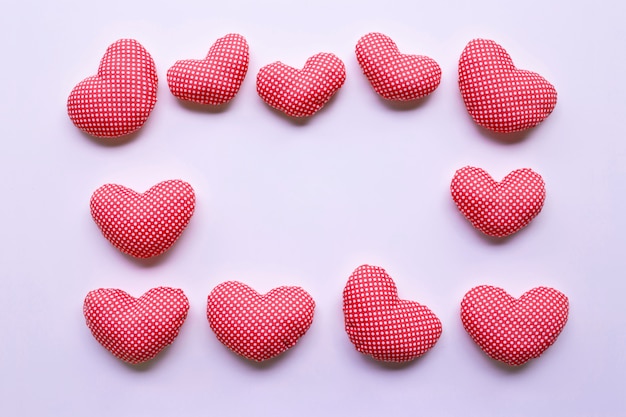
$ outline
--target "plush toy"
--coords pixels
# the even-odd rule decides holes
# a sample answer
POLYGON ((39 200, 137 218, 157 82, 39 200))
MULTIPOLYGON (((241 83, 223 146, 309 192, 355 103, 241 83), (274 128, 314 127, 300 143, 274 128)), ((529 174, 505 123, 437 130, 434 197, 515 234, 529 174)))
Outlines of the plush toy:
POLYGON ((200 60, 196 59, 181 60, 176 62, 167 72, 167 80, 171 93, 179 99, 206 105, 220 105, 228 102, 235 97, 247 73, 249 61, 249 48, 246 39, 238 34, 228 34, 215 42, 211 47, 205 59, 200 60))
POLYGON ((422 98, 432 93, 439 86, 441 79, 441 68, 433 59, 423 55, 416 55, 402 54, 393 40, 389 37, 381 33, 369 33, 358 40, 356 47, 356 57, 361 68, 375 91, 382 97, 388 100, 408 101, 422 98))
POLYGON ((186 182, 179 180, 169 180, 157 184, 144 193, 138 193, 124 186, 115 184, 106 184, 97 189, 92 195, 90 204, 92 217, 106 238, 117 248, 124 253, 139 258, 150 258, 161 254, 170 248, 179 237, 189 222, 195 207, 195 196, 193 188, 186 182))
POLYGON ((276 357, 290 348, 307 332, 312 323, 315 305, 313 298, 300 287, 290 286, 281 286, 262 295, 245 284, 234 281, 229 281, 216 286, 208 296, 207 309, 207 319, 218 340, 234 352, 248 359, 260 362, 276 357))
POLYGON ((89 292, 84 301, 83 311, 86 323, 97 341, 119 359, 132 364, 138 364, 154 358, 167 346, 173 342, 186 318, 189 308, 189 302, 182 290, 165 287, 158 287, 150 290, 137 299, 118 289, 100 289, 89 292))
POLYGON ((551 114, 557 102, 557 93, 553 85, 537 73, 516 68, 511 58, 502 46, 491 40, 475 39, 468 43, 461 55, 458 69, 460 90, 468 112, 476 123, 481 126, 496 132, 507 133, 525 130, 536 126, 551 114))
POLYGON ((416 302, 400 299, 394 282, 384 269, 374 266, 362 265, 352 273, 343 291, 343 307, 346 331, 351 341, 359 352, 370 355, 379 361, 404 362, 413 360, 421 356, 434 346, 442 332, 441 322, 429 308, 416 302))
POLYGON ((115 138, 135 132, 144 125, 155 105, 158 81, 155 65, 151 56, 140 43, 132 39, 121 39, 109 46, 101 61, 96 75, 88 77, 75 86, 69 96, 67 103, 68 114, 73 123, 80 129, 90 135, 101 138, 115 138))

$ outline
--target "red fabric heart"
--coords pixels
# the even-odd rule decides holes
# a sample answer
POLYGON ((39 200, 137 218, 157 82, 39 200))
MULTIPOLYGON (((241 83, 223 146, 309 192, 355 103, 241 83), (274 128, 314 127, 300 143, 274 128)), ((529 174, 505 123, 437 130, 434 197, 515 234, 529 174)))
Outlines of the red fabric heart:
POLYGON ((101 61, 96 75, 88 77, 76 85, 70 93, 67 103, 69 117, 78 128, 95 137, 114 138, 129 134, 141 128, 148 118, 155 105, 158 81, 155 65, 151 56, 140 43, 132 39, 121 39, 109 46, 101 61))
POLYGON ((363 264, 352 273, 343 291, 343 307, 346 331, 351 341, 359 352, 370 355, 379 361, 403 362, 413 360, 424 354, 435 345, 442 332, 441 322, 430 309, 416 302, 399 299, 395 282, 382 268, 363 264))
POLYGON ((369 33, 358 40, 356 47, 356 56, 362 70, 374 89, 379 95, 388 100, 397 100, 404 101, 415 100, 426 96, 434 91, 440 83, 441 77, 441 70, 437 62, 427 56, 402 54, 393 40, 389 37, 380 33, 369 33))
POLYGON ((507 133, 524 130, 536 126, 552 113, 557 101, 557 93, 553 85, 538 74, 527 70, 517 69, 507 51, 493 40, 475 39, 468 43, 459 59, 459 87, 468 112, 476 123, 495 132, 507 133))
POLYGON ((278 287, 263 295, 243 283, 233 281, 229 281, 216 286, 208 296, 207 309, 207 319, 218 340, 234 352, 248 359, 262 361, 275 357, 290 348, 308 331, 313 319, 315 303, 311 296, 300 287, 286 286, 278 287))
POLYGON ((170 248, 179 237, 189 222, 195 207, 195 195, 192 186, 182 180, 169 180, 157 184, 144 193, 138 193, 124 186, 113 184, 107 184, 97 189, 92 195, 90 204, 92 217, 106 238, 123 253, 139 258, 150 258, 161 254, 170 248))
POLYGON ((544 181, 540 175, 530 169, 518 169, 507 175, 501 182, 496 182, 484 169, 468 166, 456 171, 451 183, 451 191, 452 197, 458 208, 474 227, 487 235, 497 237, 506 237, 518 231, 527 225, 542 209, 546 194, 544 181))
POLYGON ((464 297, 461 303, 461 318, 464 328, 485 353, 492 358, 514 366, 522 365, 531 359, 539 357, 546 349, 554 343, 567 322, 569 307, 568 298, 557 290, 545 287, 537 287, 525 293, 517 299, 508 294, 501 288, 485 285, 473 288, 464 297))
POLYGON ((259 96, 269 105, 293 117, 306 117, 311 116, 321 109, 344 83, 346 77, 345 64, 333 54, 327 53, 319 53, 309 58, 302 69, 296 69, 280 62, 276 62, 262 67, 257 75, 256 85, 259 96))
POLYGON ((158 287, 150 290, 137 299, 118 289, 100 289, 89 292, 84 301, 83 311, 86 323, 96 340, 116 357, 131 364, 137 364, 150 360, 160 353, 164 348, 173 342, 186 318, 189 308, 189 302, 182 290, 165 287, 158 287))
POLYGON ((215 42, 211 47, 205 59, 201 60, 192 59, 177 61, 167 72, 167 80, 171 93, 179 99, 207 105, 220 105, 228 102, 235 97, 241 86, 248 70, 249 58, 249 48, 246 39, 238 34, 228 34, 215 42))

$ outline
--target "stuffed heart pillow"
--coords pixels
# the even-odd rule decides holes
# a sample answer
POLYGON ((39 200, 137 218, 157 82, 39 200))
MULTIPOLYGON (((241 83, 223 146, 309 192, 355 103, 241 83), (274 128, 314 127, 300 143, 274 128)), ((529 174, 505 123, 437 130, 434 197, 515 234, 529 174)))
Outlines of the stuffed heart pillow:
POLYGON ((218 340, 234 352, 248 359, 259 361, 267 360, 279 355, 293 346, 308 330, 312 323, 315 305, 313 298, 300 287, 284 286, 276 288, 265 294, 261 294, 243 283, 232 281, 228 281, 215 287, 209 295, 207 305, 207 319, 218 340))
POLYGON ((395 100, 404 101, 415 100, 427 96, 437 88, 441 80, 441 70, 437 62, 427 56, 402 54, 393 40, 389 37, 380 33, 369 33, 358 40, 356 47, 356 57, 361 68, 375 91, 382 97, 388 100, 395 100))
POLYGON ((416 302, 399 299, 395 282, 382 268, 363 264, 352 273, 343 291, 343 307, 346 332, 358 351, 367 354, 380 361, 401 362, 411 361, 421 356, 434 346, 442 332, 441 322, 429 308, 416 302))
POLYGON ((476 39, 468 43, 461 55, 458 68, 460 90, 468 112, 476 123, 495 132, 507 133, 521 131, 536 126, 551 114, 557 102, 557 93, 553 85, 537 73, 516 68, 511 58, 504 48, 492 40, 476 39))
POLYGON ((120 185, 114 184, 107 184, 97 189, 92 195, 90 204, 92 217, 106 238, 117 248, 124 253, 139 258, 150 258, 161 254, 170 248, 179 237, 189 222, 195 207, 195 195, 192 186, 182 180, 169 180, 157 184, 142 194, 120 185))
POLYGON ((228 102, 235 97, 247 73, 249 61, 249 48, 246 39, 238 34, 228 34, 215 42, 211 47, 205 59, 200 60, 194 59, 177 61, 167 72, 167 80, 171 93, 179 99, 207 105, 220 105, 228 102))
POLYGON ((464 297, 461 304, 461 318, 464 328, 485 353, 492 358, 514 366, 522 365, 531 359, 539 357, 546 349, 554 343, 567 322, 569 307, 568 298, 557 290, 545 287, 537 287, 525 293, 517 299, 506 293, 503 289, 486 285, 473 288, 464 297))
POLYGON ((458 208, 474 227, 487 235, 495 237, 506 237, 520 230, 539 214, 543 206, 546 194, 544 181, 540 175, 530 169, 518 169, 507 175, 501 182, 496 182, 484 169, 468 166, 456 171, 451 183, 451 191, 452 197, 458 208))
POLYGON ((115 138, 134 132, 143 126, 155 105, 158 81, 155 65, 151 56, 140 43, 132 39, 121 39, 109 46, 101 61, 96 75, 88 77, 75 86, 69 96, 67 103, 68 114, 73 123, 80 129, 93 136, 104 138, 115 138))
POLYGON ((83 311, 86 323, 96 340, 116 357, 131 364, 137 364, 150 360, 160 353, 164 348, 173 342, 186 318, 189 308, 189 302, 182 290, 165 287, 158 287, 150 290, 137 299, 118 289, 100 289, 89 292, 84 301, 83 311))

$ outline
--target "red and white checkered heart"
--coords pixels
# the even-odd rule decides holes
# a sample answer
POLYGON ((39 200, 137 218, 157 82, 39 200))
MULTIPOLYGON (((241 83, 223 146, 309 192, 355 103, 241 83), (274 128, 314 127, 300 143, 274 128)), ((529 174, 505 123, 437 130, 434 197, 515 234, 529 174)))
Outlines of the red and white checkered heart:
POLYGON ((179 99, 206 105, 220 105, 228 102, 235 97, 241 86, 248 70, 249 60, 249 48, 246 39, 238 34, 228 34, 215 42, 211 47, 205 59, 200 60, 196 59, 178 60, 167 72, 167 80, 171 93, 179 99))
POLYGON ((459 87, 468 112, 476 123, 495 132, 508 133, 528 129, 537 125, 551 114, 557 102, 557 92, 553 85, 537 73, 516 68, 511 58, 504 48, 492 40, 476 39, 469 42, 462 53, 459 62, 459 87))
POLYGON ((312 323, 315 305, 313 298, 300 287, 286 286, 278 287, 263 295, 243 283, 232 281, 228 281, 215 287, 209 295, 207 305, 207 319, 218 340, 234 352, 248 359, 262 361, 275 357, 293 346, 308 330, 312 323))
POLYGON ((262 67, 257 75, 256 85, 258 94, 268 105, 281 111, 292 117, 305 117, 312 116, 323 107, 344 83, 346 76, 345 65, 336 55, 328 53, 319 53, 309 58, 302 69, 296 69, 280 62, 276 62, 262 67))
POLYGON ((399 299, 395 282, 382 268, 363 264, 352 273, 343 291, 343 307, 346 332, 358 351, 381 361, 400 362, 411 361, 424 354, 435 345, 442 332, 441 322, 429 308, 416 302, 399 299))
POLYGON ((485 353, 492 358, 514 366, 522 365, 531 359, 538 357, 555 342, 567 321, 569 308, 568 298, 562 293, 552 288, 538 287, 527 292, 517 299, 508 294, 501 288, 486 285, 473 288, 464 297, 461 303, 461 318, 464 328, 485 353))
POLYGON ((150 258, 161 254, 170 248, 179 237, 189 222, 195 207, 195 193, 190 184, 180 180, 169 180, 157 184, 142 194, 121 185, 113 184, 107 184, 97 189, 92 195, 90 204, 92 217, 101 230, 103 234, 114 246, 124 253, 139 258, 150 258))
POLYGON ((441 69, 435 60, 427 56, 402 54, 394 41, 389 37, 380 33, 369 33, 358 40, 356 47, 356 56, 360 66, 374 89, 380 96, 388 100, 397 100, 404 101, 415 100, 427 96, 437 88, 441 80, 441 69))
POLYGON ((116 357, 131 364, 138 364, 154 358, 167 346, 173 342, 186 318, 189 308, 189 302, 182 290, 165 287, 158 287, 150 290, 137 299, 118 289, 100 289, 89 292, 84 301, 83 311, 86 322, 96 340, 116 357))
POLYGON ((487 235, 495 237, 505 237, 515 233, 527 225, 535 217, 539 214, 543 206, 546 194, 544 181, 540 175, 530 169, 518 169, 508 174, 501 182, 496 182, 484 169, 468 166, 456 171, 451 183, 451 191, 452 197, 458 208, 474 227, 487 235))
POLYGON ((158 81, 155 65, 151 56, 140 43, 132 39, 121 39, 109 46, 101 61, 96 75, 88 77, 76 85, 70 93, 67 103, 69 117, 78 128, 95 137, 114 138, 132 133, 143 126, 155 105, 158 81))

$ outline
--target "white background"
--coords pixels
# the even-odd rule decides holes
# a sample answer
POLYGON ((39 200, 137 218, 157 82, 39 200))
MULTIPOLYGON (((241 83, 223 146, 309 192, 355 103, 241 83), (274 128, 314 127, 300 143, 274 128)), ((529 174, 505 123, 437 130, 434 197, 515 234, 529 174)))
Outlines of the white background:
POLYGON ((293 0, 140 2, 114 1, 5 2, 0 20, 2 53, 0 111, 3 147, 0 153, 2 236, 0 263, 0 414, 8 416, 167 416, 403 416, 617 416, 626 413, 623 391, 626 363, 624 258, 626 153, 623 125, 626 109, 625 8, 614 1, 582 2, 534 0, 514 2, 480 0, 431 2, 379 0, 297 2, 293 0), (406 366, 382 365, 356 352, 344 332, 340 293, 352 270, 365 262, 384 267, 396 281, 401 297, 427 304, 443 321, 443 335, 430 353, 406 366), (557 341, 543 356, 516 370, 497 364, 479 350, 464 331, 459 318, 459 303, 466 291, 479 284, 500 285, 516 297, 538 284, 555 287, 570 297, 570 319, 557 341), (238 357, 217 342, 205 318, 206 296, 215 285, 227 280, 244 281, 263 293, 278 285, 300 285, 318 302, 312 328, 292 350, 260 366, 238 357), (497 136, 477 127, 466 113, 457 85, 457 61, 466 43, 477 36, 503 44, 518 67, 538 71, 556 86, 559 95, 555 112, 536 129, 521 135, 497 136), (74 84, 94 73, 107 46, 119 38, 136 38, 154 56, 159 76, 158 102, 144 129, 121 143, 93 140, 76 129, 66 115, 66 99, 74 84), (154 261, 136 261, 122 254, 103 238, 88 212, 91 193, 106 182, 120 183, 142 192, 159 181, 176 178, 190 182, 197 193, 197 209, 188 227, 172 250, 154 261), (178 339, 154 361, 134 368, 116 359, 94 340, 84 322, 81 303, 89 290, 116 286, 136 296, 160 284, 183 288, 192 306, 178 339), (548 193, 543 211, 527 228, 508 239, 496 242, 475 231, 456 209, 448 191, 455 170, 466 165, 480 166, 499 179, 516 168, 531 167, 545 178, 548 193), (323 110, 305 123, 295 123, 266 106, 255 93, 255 76, 261 66, 278 60, 298 68, 316 52, 333 52, 347 64, 347 83, 323 110), (217 112, 180 104, 168 91, 164 73, 177 59, 202 58, 216 39, 232 31, 246 36, 251 50, 250 70, 236 99, 217 112), (353 50, 359 37, 374 30, 391 35, 402 51, 432 56, 443 67, 441 87, 417 105, 390 105, 377 97, 359 69, 353 50))

